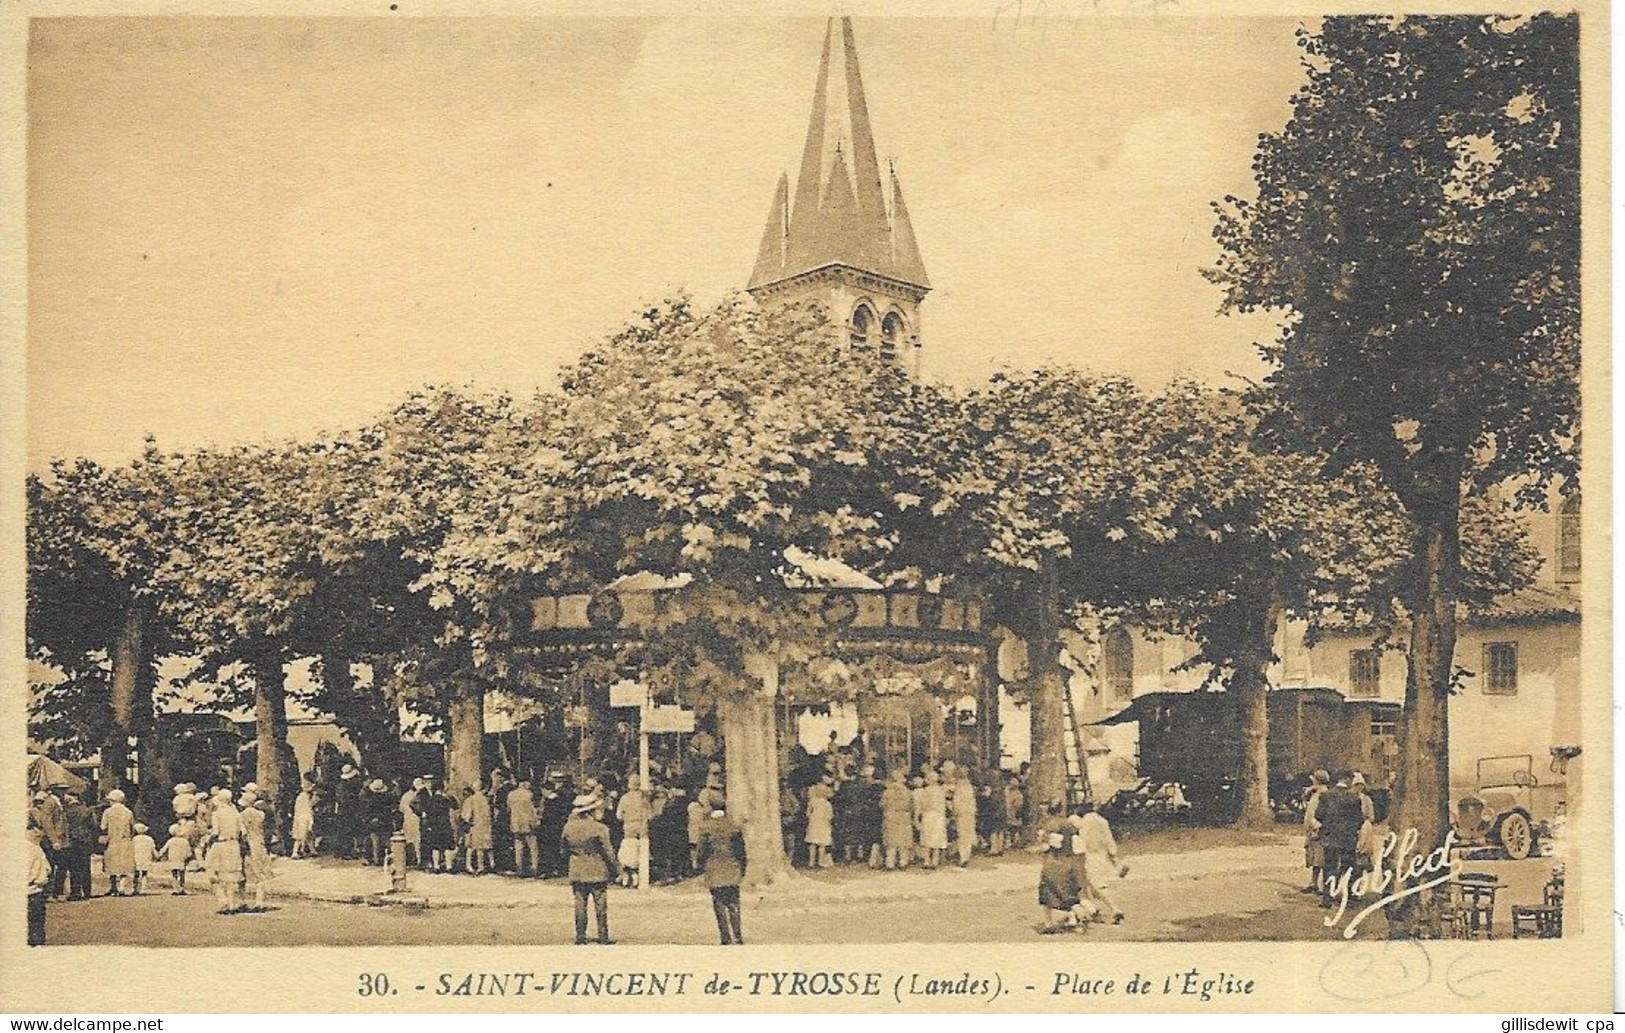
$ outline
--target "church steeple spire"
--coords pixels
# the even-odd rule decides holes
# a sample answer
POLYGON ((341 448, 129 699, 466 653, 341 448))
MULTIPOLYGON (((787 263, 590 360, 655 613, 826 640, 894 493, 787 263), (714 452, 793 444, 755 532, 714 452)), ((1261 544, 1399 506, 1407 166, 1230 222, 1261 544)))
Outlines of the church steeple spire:
POLYGON ((869 350, 888 359, 902 359, 904 345, 919 346, 918 307, 930 287, 894 167, 890 171, 890 204, 877 153, 850 18, 840 18, 838 39, 833 17, 827 24, 801 163, 792 197, 787 175, 780 177, 748 288, 758 300, 816 298, 830 308, 832 319, 848 327, 854 347, 869 350))
POLYGON ((892 208, 888 207, 850 19, 841 17, 839 42, 833 17, 827 24, 802 159, 795 188, 793 208, 782 213, 776 199, 750 283, 752 289, 828 265, 839 264, 927 287, 923 266, 905 211, 900 224, 895 201, 900 196, 893 171, 892 208), (898 231, 906 236, 906 247, 899 249, 898 231), (783 257, 776 267, 770 257, 775 253, 783 257))

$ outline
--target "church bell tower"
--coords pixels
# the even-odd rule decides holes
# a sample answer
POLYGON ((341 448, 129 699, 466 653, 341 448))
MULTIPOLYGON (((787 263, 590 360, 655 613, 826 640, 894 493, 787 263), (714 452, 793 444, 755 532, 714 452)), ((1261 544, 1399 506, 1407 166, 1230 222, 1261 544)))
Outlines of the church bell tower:
POLYGON ((807 136, 793 201, 787 174, 780 177, 748 291, 758 302, 815 300, 827 306, 832 320, 846 328, 852 347, 918 370, 920 341, 919 305, 930 288, 894 167, 883 180, 867 110, 850 18, 840 18, 838 40, 833 17, 827 25, 807 136))

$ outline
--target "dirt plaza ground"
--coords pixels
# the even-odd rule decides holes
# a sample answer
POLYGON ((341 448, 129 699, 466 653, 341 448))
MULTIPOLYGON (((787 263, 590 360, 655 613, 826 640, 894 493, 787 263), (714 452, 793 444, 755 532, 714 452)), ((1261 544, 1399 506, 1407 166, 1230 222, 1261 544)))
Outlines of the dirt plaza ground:
MULTIPOLYGON (((220 916, 204 884, 185 897, 170 896, 167 880, 157 880, 147 896, 51 904, 47 937, 52 944, 111 944, 161 947, 230 946, 491 944, 515 945, 568 943, 573 937, 571 896, 567 882, 496 876, 411 874, 405 896, 388 895, 388 873, 353 862, 279 860, 268 912, 220 916)), ((782 883, 744 893, 747 943, 1030 942, 1048 939, 1037 930, 1037 857, 1017 852, 1001 858, 976 858, 969 868, 873 872, 861 866, 796 873, 782 883)), ((1123 839, 1130 872, 1117 888, 1127 918, 1121 926, 1094 925, 1076 936, 1091 941, 1322 941, 1340 938, 1347 919, 1330 929, 1315 897, 1302 892, 1301 839, 1283 832, 1252 833, 1222 829, 1168 829, 1123 839)), ((611 932, 619 943, 708 944, 717 940, 708 895, 698 881, 644 891, 611 888, 611 932)), ((1536 902, 1555 861, 1549 857, 1468 863, 1467 869, 1500 876, 1495 935, 1510 936, 1510 905, 1536 902)), ((1356 929, 1360 938, 1382 938, 1388 930, 1380 914, 1373 914, 1356 929)))

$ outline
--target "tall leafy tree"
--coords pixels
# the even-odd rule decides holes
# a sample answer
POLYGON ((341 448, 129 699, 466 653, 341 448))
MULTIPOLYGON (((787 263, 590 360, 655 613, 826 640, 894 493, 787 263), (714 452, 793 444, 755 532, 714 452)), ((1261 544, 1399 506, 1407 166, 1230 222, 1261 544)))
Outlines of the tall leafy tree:
POLYGON ((1398 783, 1399 819, 1435 842, 1448 826, 1448 710, 1462 579, 1461 516, 1465 500, 1515 478, 1522 501, 1539 505, 1553 477, 1573 478, 1578 456, 1579 282, 1579 110, 1577 20, 1571 16, 1335 17, 1300 35, 1306 73, 1285 128, 1262 136, 1255 159, 1256 198, 1227 197, 1217 207, 1221 257, 1210 273, 1233 310, 1273 309, 1285 315, 1280 337, 1264 349, 1285 418, 1274 428, 1284 442, 1309 446, 1328 456, 1333 471, 1372 463, 1408 520, 1412 567, 1398 593, 1409 620, 1409 671, 1398 783))
POLYGON ((172 628, 163 615, 168 586, 156 575, 187 517, 173 502, 169 461, 150 442, 142 455, 125 466, 109 469, 87 460, 55 462, 47 476, 30 476, 27 487, 28 612, 27 631, 31 659, 64 675, 62 681, 39 687, 37 715, 45 720, 44 730, 94 744, 100 755, 105 788, 123 785, 132 738, 152 746, 154 660, 170 647, 172 628))
POLYGON ((1157 484, 1146 476, 1146 410, 1142 394, 1127 379, 1097 377, 1064 367, 996 377, 963 399, 957 418, 938 420, 935 438, 953 446, 931 454, 941 465, 940 498, 930 505, 946 538, 925 540, 937 563, 982 586, 998 619, 1028 641, 1032 760, 1029 790, 1038 804, 1066 802, 1066 744, 1063 712, 1067 675, 1062 665, 1062 631, 1073 628, 1086 612, 1117 599, 1118 578, 1107 561, 1115 551, 1113 537, 1134 526, 1152 537, 1163 533, 1156 521, 1161 501, 1157 484))
POLYGON ((485 482, 496 495, 472 505, 479 517, 455 528, 431 574, 437 595, 498 598, 537 590, 596 591, 625 573, 648 572, 671 579, 657 621, 631 661, 658 690, 717 714, 726 753, 728 803, 746 829, 753 879, 765 879, 785 867, 779 819, 774 703, 785 668, 810 662, 831 634, 814 602, 789 588, 797 576, 790 549, 865 565, 881 563, 895 543, 890 520, 902 506, 885 475, 899 452, 918 453, 924 444, 898 416, 903 398, 916 389, 900 369, 849 352, 821 314, 800 307, 760 311, 737 299, 701 313, 682 298, 654 306, 564 373, 557 398, 538 400, 538 433, 506 479, 485 482))

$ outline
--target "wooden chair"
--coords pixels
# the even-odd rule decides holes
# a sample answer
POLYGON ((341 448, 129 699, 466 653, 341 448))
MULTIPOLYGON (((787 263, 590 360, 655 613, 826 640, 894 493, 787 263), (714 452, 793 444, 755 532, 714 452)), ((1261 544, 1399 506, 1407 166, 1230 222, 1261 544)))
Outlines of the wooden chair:
POLYGON ((1545 885, 1542 905, 1513 905, 1512 912, 1513 937, 1561 938, 1563 925, 1564 875, 1562 868, 1554 869, 1552 879, 1545 885))
POLYGON ((1465 937, 1465 913, 1453 883, 1448 882, 1432 887, 1430 915, 1426 929, 1428 935, 1435 939, 1456 939, 1465 937))
POLYGON ((1500 888, 1500 879, 1493 874, 1464 872, 1454 880, 1454 897, 1458 905, 1461 938, 1474 939, 1493 939, 1495 898, 1500 888))

